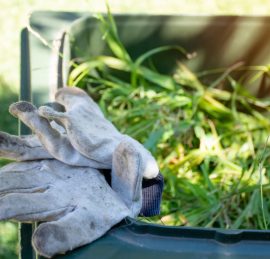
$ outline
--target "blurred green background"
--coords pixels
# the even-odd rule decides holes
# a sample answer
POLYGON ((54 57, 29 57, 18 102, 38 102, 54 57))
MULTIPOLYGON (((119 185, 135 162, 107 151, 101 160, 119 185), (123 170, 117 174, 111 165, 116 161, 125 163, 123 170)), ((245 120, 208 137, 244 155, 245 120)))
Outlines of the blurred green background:
MULTIPOLYGON (((15 134, 17 133, 17 120, 8 115, 8 105, 18 99, 19 81, 19 73, 20 59, 19 61, 20 30, 26 25, 29 14, 35 10, 57 10, 74 11, 105 12, 105 1, 79 0, 75 1, 63 0, 0 0, 0 33, 1 37, 0 46, 0 121, 0 130, 15 134)), ((146 13, 175 14, 196 14, 200 15, 207 14, 213 14, 217 15, 221 14, 252 15, 270 15, 270 0, 240 0, 236 1, 232 0, 157 0, 139 0, 135 1, 129 0, 112 0, 108 2, 113 13, 146 13)), ((6 259, 17 258, 17 225, 9 222, 0 223, 0 259, 6 259)), ((4 164, 4 161, 0 160, 0 165, 4 164)))

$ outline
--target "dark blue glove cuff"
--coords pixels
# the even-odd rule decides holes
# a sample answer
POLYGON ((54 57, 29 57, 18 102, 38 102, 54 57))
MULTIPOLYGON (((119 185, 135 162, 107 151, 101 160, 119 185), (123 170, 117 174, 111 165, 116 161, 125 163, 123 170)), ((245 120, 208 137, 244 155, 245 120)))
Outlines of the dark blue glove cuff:
MULTIPOLYGON (((164 183, 164 179, 161 173, 159 173, 156 178, 150 179, 143 179, 142 184, 142 197, 143 195, 142 201, 143 201, 141 210, 139 216, 149 217, 157 215, 161 214, 160 213, 160 208, 161 202, 164 183)), ((110 170, 100 170, 103 174, 104 175, 107 182, 111 185, 111 174, 110 170)))
POLYGON ((164 179, 162 175, 162 174, 159 173, 157 177, 152 179, 143 179, 142 186, 143 202, 142 207, 140 212, 140 216, 150 217, 151 216, 159 215, 160 213, 160 208, 161 202, 164 183, 164 179))

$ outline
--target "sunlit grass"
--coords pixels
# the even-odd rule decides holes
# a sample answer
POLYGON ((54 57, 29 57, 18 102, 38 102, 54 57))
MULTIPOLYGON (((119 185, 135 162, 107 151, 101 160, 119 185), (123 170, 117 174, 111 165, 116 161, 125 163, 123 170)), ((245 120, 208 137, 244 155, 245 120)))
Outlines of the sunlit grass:
POLYGON ((14 259, 18 257, 18 251, 17 253, 18 247, 17 249, 18 243, 17 245, 18 239, 17 228, 17 224, 9 222, 0 222, 0 258, 3 259, 14 259))
MULTIPOLYGON (((22 1, 16 0, 0 0, 0 28, 1 40, 0 45, 1 49, 0 56, 0 75, 3 80, 0 81, 0 129, 12 133, 16 133, 17 128, 16 121, 7 115, 8 105, 18 97, 12 92, 6 90, 11 89, 18 92, 19 86, 19 69, 20 57, 19 53, 20 33, 21 28, 25 26, 29 13, 34 10, 61 10, 76 11, 105 12, 106 9, 103 1, 79 0, 75 1, 59 0, 50 1, 38 0, 26 0, 22 1)), ((155 13, 194 14, 233 14, 270 15, 270 0, 241 0, 237 1, 229 0, 185 0, 181 1, 177 0, 152 0, 144 1, 140 0, 135 2, 131 0, 111 0, 109 2, 113 12, 140 13, 155 13)), ((9 223, 0 223, 0 259, 7 259, 16 258, 16 244, 17 240, 16 225, 9 223)), ((174 221, 179 219, 184 223, 186 220, 185 216, 172 214, 163 220, 174 221)), ((175 206, 181 206, 181 201, 175 201, 175 206)), ((178 155, 182 155, 179 151, 178 155)), ((232 201, 236 198, 232 197, 232 201)), ((246 216, 243 213, 242 217, 246 216)))
MULTIPOLYGON (((270 121, 268 117, 270 110, 270 99, 258 99, 249 93, 246 86, 250 83, 250 79, 237 81, 235 70, 250 73, 259 73, 257 80, 263 75, 269 78, 269 69, 268 65, 253 67, 235 66, 228 74, 221 70, 213 82, 205 83, 183 63, 191 56, 179 46, 161 46, 150 50, 133 59, 121 41, 113 18, 108 12, 108 16, 97 15, 103 36, 112 56, 85 56, 76 64, 76 57, 71 63, 71 71, 69 77, 69 85, 83 88, 96 99, 106 115, 122 132, 135 138, 149 149, 155 157, 165 178, 165 187, 162 205, 162 222, 171 225, 179 225, 226 228, 241 228, 264 229, 268 228, 270 203, 269 196, 270 186, 269 179, 270 171, 267 165, 270 160, 269 144, 265 144, 270 131, 270 121), (175 62, 174 69, 168 75, 159 71, 157 57, 161 52, 173 51, 181 56, 181 61, 175 62)), ((74 34, 70 30, 71 38, 83 39, 83 34, 74 34)), ((71 45, 78 50, 77 40, 71 41, 71 45)), ((161 222, 156 217, 155 222, 161 222)))

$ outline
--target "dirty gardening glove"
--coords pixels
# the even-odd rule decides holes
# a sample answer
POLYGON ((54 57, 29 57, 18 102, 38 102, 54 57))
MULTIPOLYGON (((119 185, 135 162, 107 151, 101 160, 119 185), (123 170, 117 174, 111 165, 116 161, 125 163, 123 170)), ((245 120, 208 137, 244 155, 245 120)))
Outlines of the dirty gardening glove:
POLYGON ((59 90, 56 95, 56 100, 65 106, 66 112, 59 112, 49 107, 40 107, 39 112, 32 104, 25 102, 16 103, 10 106, 10 112, 20 119, 36 133, 42 143, 51 155, 63 162, 68 164, 75 165, 90 166, 87 158, 92 162, 91 166, 97 168, 107 168, 112 169, 112 187, 125 202, 132 212, 132 216, 137 216, 142 205, 142 177, 150 179, 156 177, 159 171, 155 160, 150 153, 139 143, 135 140, 127 136, 120 133, 105 117, 97 105, 85 92, 80 89, 75 87, 69 88, 66 87, 59 90), (115 170, 116 165, 112 162, 118 160, 112 155, 122 149, 124 153, 127 146, 131 146, 129 147, 130 154, 119 159, 119 163, 130 155, 137 157, 132 163, 126 160, 129 164, 129 168, 133 168, 134 170, 125 171, 121 170, 115 170), (54 120, 66 129, 67 137, 51 127, 47 119, 54 120), (93 162, 98 163, 93 166, 93 162))
POLYGON ((123 141, 136 143, 137 148, 141 154, 145 159, 146 164, 143 173, 143 177, 149 179, 156 177, 159 171, 157 164, 151 153, 147 150, 138 142, 130 137, 119 132, 111 122, 105 118, 99 107, 82 89, 75 87, 63 87, 57 91, 55 98, 57 102, 64 106, 66 112, 59 112, 51 107, 45 106, 41 106, 38 111, 39 115, 49 120, 54 120, 65 128, 69 140, 73 147, 86 157, 93 160, 106 164, 108 169, 112 169, 112 156, 117 146, 123 141))
MULTIPOLYGON (((5 132, 0 131, 0 158, 5 158, 10 160, 21 161, 25 161, 45 159, 50 159, 54 158, 44 147, 36 135, 28 135, 18 136, 9 134, 5 132)), ((54 121, 50 121, 50 125, 57 133, 57 131, 63 135, 65 135, 65 129, 58 124, 54 121)), ((56 103, 47 103, 48 106, 53 107, 58 110, 62 112, 62 106, 56 103)), ((86 162, 90 163, 89 161, 86 162)))
MULTIPOLYGON (((131 212, 130 216, 137 216, 139 213, 142 206, 142 195, 141 191, 142 177, 142 173, 144 166, 144 159, 136 148, 136 142, 132 143, 128 142, 122 142, 116 149, 114 154, 113 171, 115 176, 112 181, 119 196, 123 195, 122 199, 126 204, 131 212), (115 183, 118 179, 119 183, 115 183)), ((43 159, 52 159, 52 158, 41 145, 35 136, 29 136, 19 137, 2 132, 0 134, 0 157, 20 161, 43 159)))
MULTIPOLYGON (((139 148, 136 152, 136 141, 133 146, 128 142, 123 142, 115 149, 113 157, 113 173, 115 177, 113 179, 113 186, 115 187, 115 191, 119 194, 127 194, 122 197, 128 207, 133 211, 132 216, 138 216, 138 210, 142 207, 140 213, 145 216, 155 215, 159 213, 159 204, 157 204, 156 197, 160 203, 161 195, 160 185, 155 184, 149 187, 149 181, 157 182, 157 179, 144 180, 143 185, 148 185, 147 187, 143 188, 143 207, 141 204, 141 193, 140 189, 141 181, 141 175, 139 172, 143 171, 144 161, 142 157, 140 157, 139 148), (137 159, 142 159, 138 166, 136 164, 130 167, 129 170, 122 168, 118 168, 118 172, 122 172, 119 177, 118 175, 116 167, 123 166, 122 159, 128 159, 130 164, 131 162, 137 159), (133 199, 137 201, 132 204, 133 199), (128 158, 128 153, 132 155, 128 158), (117 179, 120 183, 116 183, 117 179), (130 191, 126 191, 127 188, 130 191)), ((39 140, 35 135, 30 135, 18 137, 18 136, 8 134, 4 132, 0 132, 0 157, 18 161, 38 160, 45 159, 53 159, 53 157, 44 149, 39 140)))
MULTIPOLYGON (((44 106, 39 108, 39 115, 50 120, 54 120, 65 128, 69 139, 73 147, 86 157, 105 163, 112 170, 111 175, 111 186, 131 210, 134 216, 137 216, 142 206, 142 179, 153 179, 158 175, 159 169, 157 164, 151 153, 147 150, 138 142, 132 138, 119 132, 111 122, 105 118, 102 112, 98 106, 89 96, 89 95, 79 88, 75 87, 65 87, 58 90, 55 96, 56 101, 65 107, 66 112, 59 112, 49 107, 44 106), (138 170, 126 171, 121 168, 115 170, 118 165, 121 165, 121 160, 127 160, 130 155, 134 158, 133 162, 129 161, 129 168, 138 168, 138 170), (124 154, 122 157, 118 155, 119 152, 124 154), (130 153, 125 152, 127 147, 130 153), (118 158, 118 163, 115 162, 118 158)), ((161 199, 162 186, 161 190, 156 197, 157 198, 154 202, 157 206, 150 206, 158 208, 161 199)), ((149 204, 153 205, 153 200, 149 204)), ((160 211, 157 208, 156 212, 160 211)))
MULTIPOLYGON (((35 135, 28 135, 19 137, 17 136, 8 134, 4 132, 0 132, 0 157, 18 161, 23 161, 47 159, 54 159, 46 150, 35 135)), ((138 172, 132 171, 127 172, 126 170, 119 168, 118 171, 123 172, 119 178, 115 167, 122 165, 116 161, 125 159, 127 153, 132 151, 127 151, 125 146, 130 144, 122 142, 114 152, 113 159, 113 172, 115 177, 113 179, 113 186, 118 187, 119 188, 115 190, 119 193, 125 193, 125 189, 132 189, 136 192, 132 194, 129 190, 123 198, 130 209, 132 206, 131 201, 138 197, 139 201, 141 196, 139 188, 142 179, 135 179, 141 175, 139 172, 144 164, 143 158, 139 168, 133 165, 130 170, 137 168, 138 172), (131 188, 125 183, 136 184, 131 188), (118 180, 120 184, 114 183, 118 180)), ((144 180, 142 185, 143 187, 142 194, 143 192, 143 203, 139 214, 146 216, 150 216, 159 214, 160 202, 163 185, 158 184, 163 181, 160 174, 156 179, 144 180)), ((136 202, 133 211, 133 216, 137 216, 138 210, 141 206, 140 202, 136 202)), ((139 153, 133 152, 133 159, 138 159, 140 155, 139 153)), ((129 158, 130 162, 133 160, 129 158)))
MULTIPOLYGON (((51 155, 40 141, 40 139, 35 135, 28 135, 18 136, 9 134, 5 132, 0 131, 0 157, 12 160, 20 161, 24 161, 45 159, 49 159, 56 158, 52 155, 51 155)), ((53 141, 57 139, 57 135, 62 136, 62 142, 66 141, 64 148, 68 148, 65 154, 70 155, 65 158, 66 160, 73 155, 72 159, 68 163, 72 165, 85 166, 97 165, 93 163, 87 159, 84 158, 77 152, 72 146, 70 151, 69 147, 66 134, 65 129, 58 124, 54 121, 50 121, 50 127, 54 133, 54 139, 50 140, 53 141)), ((48 103, 45 105, 52 107, 57 110, 62 111, 63 108, 62 105, 55 103, 48 103)), ((25 102, 21 102, 20 109, 26 109, 26 105, 32 107, 32 104, 22 104, 25 102)), ((59 149, 58 151, 61 155, 62 146, 57 146, 59 139, 55 143, 57 149, 59 149)), ((42 128, 42 123, 49 123, 46 121, 38 122, 42 128)), ((41 137, 46 140, 46 135, 41 137)))
POLYGON ((32 238, 32 244, 39 254, 47 257, 51 257, 58 253, 64 253, 77 247, 87 244, 100 237, 114 225, 130 214, 129 210, 107 183, 102 175, 96 170, 91 168, 70 166, 53 159, 54 160, 46 160, 27 162, 18 162, 12 163, 0 169, 0 220, 14 220, 22 222, 30 222, 37 221, 42 222, 35 231, 32 238))
POLYGON ((42 145, 36 135, 27 135, 19 137, 14 135, 10 135, 10 134, 4 132, 0 132, 0 157, 18 161, 36 160, 45 159, 49 159, 53 158, 42 145))
MULTIPOLYGON (((43 118, 38 115, 38 111, 36 107, 30 103, 22 101, 10 105, 9 112, 16 117, 17 117, 29 127, 38 138, 42 145, 45 149, 50 155, 52 157, 69 165, 79 166, 83 166, 95 168, 108 168, 102 161, 100 162, 88 158, 83 155, 79 152, 72 146, 68 137, 62 130, 59 130, 59 126, 56 127, 46 119, 43 118)), ((9 140, 15 139, 11 134, 9 140)), ((18 137, 17 140, 21 140, 18 137)))
MULTIPOLYGON (((44 221, 49 223, 42 223, 33 234, 33 244, 38 253, 48 257, 52 256, 57 253, 62 253, 82 245, 89 243, 102 235, 115 224, 127 216, 134 216, 137 212, 132 212, 133 206, 129 209, 114 191, 109 187, 104 178, 97 170, 85 167, 72 167, 53 159, 51 160, 46 160, 16 163, 10 164, 0 170, 0 220, 13 219, 23 222, 44 221)), ((128 175, 134 175, 141 170, 144 163, 141 156, 136 152, 136 146, 129 142, 126 145, 123 141, 116 150, 114 157, 115 170, 121 170, 128 175)), ((0 142, 0 150, 9 148, 10 153, 16 153, 17 145, 16 140, 21 140, 12 136, 13 145, 9 144, 10 139, 8 134, 4 135, 0 142)), ((140 189, 137 184, 133 197, 139 197, 140 189)), ((115 174, 122 175, 120 172, 115 174)))

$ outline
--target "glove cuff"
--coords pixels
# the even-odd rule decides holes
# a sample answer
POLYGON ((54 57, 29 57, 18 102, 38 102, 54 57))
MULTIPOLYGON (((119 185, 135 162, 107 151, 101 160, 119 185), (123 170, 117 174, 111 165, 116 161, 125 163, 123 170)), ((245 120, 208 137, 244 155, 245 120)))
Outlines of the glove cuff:
POLYGON ((160 213, 160 206, 162 197, 162 193, 164 184, 164 179, 161 173, 159 173, 156 178, 150 179, 143 179, 142 186, 143 202, 141 210, 139 216, 151 217, 152 216, 159 215, 160 213))
MULTIPOLYGON (((143 179, 142 184, 142 207, 139 216, 149 217, 159 215, 160 213, 160 208, 164 183, 164 179, 161 173, 159 173, 155 178, 149 179, 143 179)), ((106 169, 100 170, 105 177, 105 178, 109 185, 111 185, 111 174, 110 170, 106 169)))

